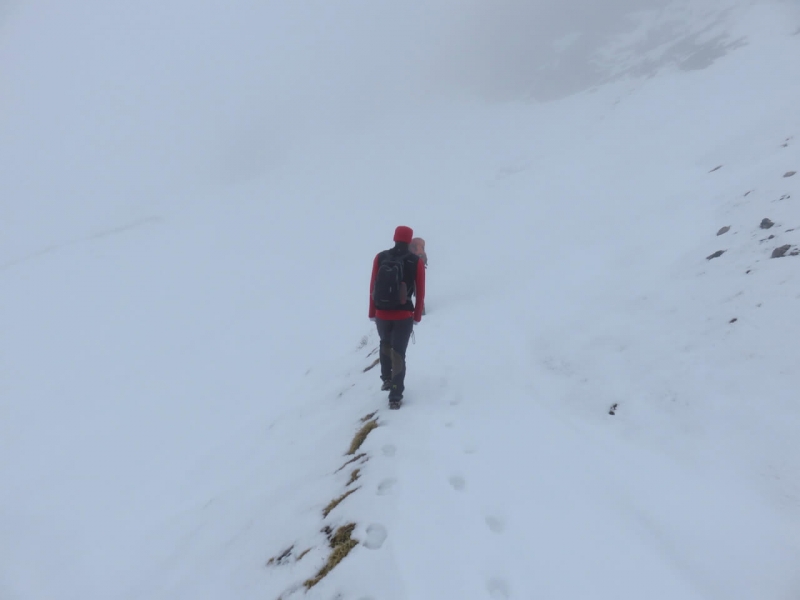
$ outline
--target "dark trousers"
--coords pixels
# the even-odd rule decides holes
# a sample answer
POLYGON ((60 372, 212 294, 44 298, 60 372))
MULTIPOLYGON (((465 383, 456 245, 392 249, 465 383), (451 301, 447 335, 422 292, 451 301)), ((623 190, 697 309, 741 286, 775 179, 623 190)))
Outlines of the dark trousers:
POLYGON ((404 380, 406 372, 405 357, 407 348, 413 329, 413 318, 399 320, 388 320, 376 319, 377 328, 380 339, 380 357, 381 379, 385 381, 392 380, 392 391, 401 394, 404 390, 404 380))

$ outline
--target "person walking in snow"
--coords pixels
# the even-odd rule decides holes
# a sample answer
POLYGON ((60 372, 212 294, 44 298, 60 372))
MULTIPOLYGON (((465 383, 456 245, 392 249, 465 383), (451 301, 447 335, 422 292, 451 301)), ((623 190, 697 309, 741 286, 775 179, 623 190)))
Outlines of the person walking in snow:
POLYGON ((412 253, 420 257, 426 269, 427 267, 427 256, 425 250, 425 240, 421 238, 417 237, 412 239, 411 243, 409 244, 409 248, 412 253))
MULTIPOLYGON (((425 240, 416 236, 412 240, 409 246, 411 252, 419 257, 423 264, 425 269, 427 269, 427 263, 428 265, 427 257, 425 249, 425 240)), ((425 308, 423 305, 422 314, 424 317, 426 313, 425 308)))
POLYGON ((390 408, 399 408, 403 397, 406 368, 405 356, 414 325, 421 321, 424 308, 425 284, 425 269, 420 257, 410 251, 409 246, 413 238, 413 229, 400 225, 395 231, 394 238, 395 246, 376 255, 373 264, 370 286, 369 318, 375 321, 380 340, 380 361, 382 385, 381 389, 389 392, 390 408), (411 299, 415 296, 416 304, 411 299))

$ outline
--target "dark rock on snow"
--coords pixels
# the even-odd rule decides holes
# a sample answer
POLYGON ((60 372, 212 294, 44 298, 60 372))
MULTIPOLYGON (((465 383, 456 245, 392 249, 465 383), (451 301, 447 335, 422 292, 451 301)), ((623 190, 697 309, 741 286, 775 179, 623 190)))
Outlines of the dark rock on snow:
POLYGON ((730 230, 730 226, 724 226, 718 231, 716 235, 718 236, 722 235, 726 233, 730 230))
POLYGON ((789 244, 787 244, 780 247, 774 249, 772 253, 771 258, 777 258, 784 257, 789 250, 793 247, 789 244))
POLYGON ((774 222, 772 221, 768 218, 764 218, 760 224, 760 228, 763 229, 768 229, 774 226, 774 222))
POLYGON ((787 171, 789 172, 785 173, 783 177, 786 178, 794 176, 796 173, 796 171, 787 171))
POLYGON ((707 259, 705 260, 713 260, 711 259, 717 258, 723 255, 726 251, 727 250, 719 250, 705 258, 707 259))

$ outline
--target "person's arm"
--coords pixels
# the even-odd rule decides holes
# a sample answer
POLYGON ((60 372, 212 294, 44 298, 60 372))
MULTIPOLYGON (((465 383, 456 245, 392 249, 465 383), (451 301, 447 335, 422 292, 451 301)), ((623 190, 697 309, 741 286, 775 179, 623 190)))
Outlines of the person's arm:
POLYGON ((421 320, 424 308, 425 288, 425 268, 420 259, 417 264, 415 286, 416 303, 414 317, 415 322, 419 323, 421 320))
POLYGON ((376 314, 376 310, 374 302, 373 293, 375 282, 376 277, 378 269, 378 256, 377 254, 373 262, 373 267, 371 277, 369 295, 369 318, 371 319, 375 318, 376 314))

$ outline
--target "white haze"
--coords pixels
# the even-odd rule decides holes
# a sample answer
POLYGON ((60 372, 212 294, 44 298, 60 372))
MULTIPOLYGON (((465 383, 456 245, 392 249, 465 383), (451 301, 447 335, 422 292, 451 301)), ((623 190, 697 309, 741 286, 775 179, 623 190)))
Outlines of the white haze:
MULTIPOLYGON (((796 333, 795 257, 773 262, 758 222, 771 215, 781 242, 796 244, 797 205, 777 199, 797 194, 797 135, 796 8, 790 2, 738 0, 635 1, 389 0, 230 1, 0 0, 0 595, 1 599, 273 598, 310 574, 324 554, 319 509, 343 489, 334 469, 358 419, 382 405, 374 372, 363 373, 375 336, 366 314, 366 284, 372 257, 400 222, 414 227, 430 244, 430 309, 411 350, 407 412, 386 416, 366 447, 376 458, 363 468, 364 489, 338 512, 364 526, 382 523, 400 562, 359 547, 318 593, 327 600, 354 584, 346 598, 404 598, 396 575, 438 599, 426 585, 460 581, 477 599, 525 587, 529 569, 514 562, 535 544, 555 564, 536 575, 588 564, 605 591, 646 589, 652 567, 666 598, 796 597, 797 518, 796 375, 789 349, 796 333), (629 561, 607 563, 602 532, 572 564, 560 521, 580 540, 585 521, 618 537, 629 561), (315 549, 308 562, 271 572, 263 564, 295 540, 315 549), (370 493, 396 469, 401 488, 395 516, 370 493), (453 509, 449 476, 466 480, 471 522, 453 509), (438 548, 454 556, 451 580, 425 567, 438 548), (610 508, 591 501, 605 480, 626 500, 610 508), (480 452, 478 470, 447 444, 453 435, 480 452), (508 519, 508 536, 483 539, 485 517, 508 519), (415 461, 394 465, 378 449, 389 442, 415 461), (427 555, 412 547, 419 531, 439 534, 427 555), (557 491, 542 514, 527 509, 551 488, 557 491), (507 482, 536 482, 522 502, 507 482), (616 571, 643 566, 634 588, 616 571), (661 543, 635 541, 644 521, 661 543), (690 579, 698 581, 696 595, 676 594, 690 579), (514 265, 534 271, 521 288, 514 265), (404 492, 420 509, 409 522, 404 492), (530 296, 531 310, 518 310, 518 293, 530 296), (541 461, 518 471, 518 455, 541 461), (664 488, 685 494, 671 507, 664 488), (441 510, 452 527, 434 528, 441 510), (713 236, 721 225, 733 226, 724 239, 713 236), (504 561, 510 584, 494 571, 504 561), (439 429, 459 417, 451 436, 439 429), (486 574, 489 590, 471 583, 486 574), (704 257, 728 247, 721 261, 704 257), (620 401, 619 419, 606 413, 620 401)), ((583 580, 555 574, 538 582, 554 594, 583 580)))
MULTIPOLYGON (((664 8, 664 0, 602 2, 552 2, 435 0, 431 2, 233 2, 222 5, 178 1, 82 2, 24 2, 6 7, 0 57, 3 87, 1 128, 4 204, 35 201, 53 209, 46 199, 58 194, 62 205, 77 196, 97 204, 99 210, 171 191, 231 183, 258 176, 324 138, 367 127, 400 111, 424 110, 435 97, 464 93, 480 98, 556 97, 584 89, 608 78, 601 66, 592 64, 593 54, 613 35, 635 30, 646 14, 664 8)), ((691 36, 677 16, 669 36, 680 40, 691 36)), ((720 41, 694 44, 712 55, 720 41)), ((648 44, 655 46, 662 42, 654 31, 648 44)), ((707 0, 698 6, 720 6, 707 0)))

